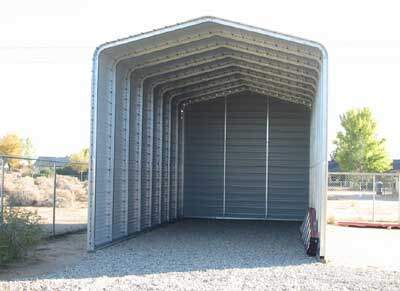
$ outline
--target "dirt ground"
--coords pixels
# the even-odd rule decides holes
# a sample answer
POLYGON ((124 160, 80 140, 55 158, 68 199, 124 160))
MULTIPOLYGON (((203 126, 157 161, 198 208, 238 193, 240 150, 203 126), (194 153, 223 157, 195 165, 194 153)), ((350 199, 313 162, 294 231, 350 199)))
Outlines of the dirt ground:
MULTIPOLYGON (((87 223, 87 218, 88 212, 86 203, 82 203, 74 205, 74 207, 70 207, 56 208, 55 217, 56 230, 56 234, 62 234, 70 232, 74 232, 86 229, 87 223)), ((52 234, 53 208, 51 207, 18 207, 24 209, 31 211, 36 211, 41 218, 40 222, 43 227, 48 234, 52 234)))
POLYGON ((343 192, 328 192, 327 213, 328 220, 335 221, 372 221, 373 219, 378 222, 400 222, 400 203, 398 195, 382 195, 384 196, 375 195, 375 201, 373 201, 373 193, 343 192))
POLYGON ((23 258, 16 262, 6 266, 0 266, 0 281, 5 280, 22 279, 26 277, 34 277, 56 271, 57 270, 62 269, 69 265, 79 262, 83 258, 86 253, 86 233, 76 233, 57 237, 46 240, 27 255, 27 257, 23 258))

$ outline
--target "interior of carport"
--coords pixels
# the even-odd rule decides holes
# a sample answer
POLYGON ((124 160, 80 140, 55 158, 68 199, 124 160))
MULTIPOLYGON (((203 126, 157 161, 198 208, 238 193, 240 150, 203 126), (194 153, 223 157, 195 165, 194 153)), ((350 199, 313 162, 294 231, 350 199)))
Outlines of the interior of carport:
POLYGON ((318 200, 313 192, 318 174, 313 176, 313 166, 321 167, 313 161, 319 161, 321 153, 315 154, 317 127, 315 104, 320 91, 322 60, 321 48, 293 38, 213 18, 204 18, 102 45, 95 53, 94 66, 91 175, 90 181, 89 250, 161 224, 183 218, 251 219, 264 220, 303 220, 309 207, 318 207, 318 200))

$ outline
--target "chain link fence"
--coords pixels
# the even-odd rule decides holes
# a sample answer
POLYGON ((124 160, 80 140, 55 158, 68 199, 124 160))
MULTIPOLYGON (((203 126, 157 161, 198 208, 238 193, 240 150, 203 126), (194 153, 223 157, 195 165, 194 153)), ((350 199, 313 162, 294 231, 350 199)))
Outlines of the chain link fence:
POLYGON ((400 223, 400 207, 399 184, 399 174, 395 173, 335 173, 333 172, 328 174, 328 222, 343 221, 353 221, 351 222, 362 221, 400 223))
POLYGON ((16 208, 37 213, 40 217, 40 223, 48 236, 53 236, 85 230, 87 225, 88 202, 87 163, 68 162, 68 158, 60 159, 36 159, 4 156, 0 156, 0 177, 1 181, 0 188, 1 205, 0 210, 0 223, 2 223, 3 210, 7 207, 16 208))

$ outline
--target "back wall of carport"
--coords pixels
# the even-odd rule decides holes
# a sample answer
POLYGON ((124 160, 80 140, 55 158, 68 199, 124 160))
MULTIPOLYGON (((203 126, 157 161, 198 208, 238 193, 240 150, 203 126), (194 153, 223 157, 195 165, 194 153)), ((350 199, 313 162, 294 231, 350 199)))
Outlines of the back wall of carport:
POLYGON ((185 110, 184 121, 185 135, 184 166, 184 204, 183 211, 184 217, 211 218, 220 218, 300 220, 304 219, 308 207, 309 181, 309 132, 310 112, 307 107, 258 94, 249 91, 229 96, 193 104, 185 110))

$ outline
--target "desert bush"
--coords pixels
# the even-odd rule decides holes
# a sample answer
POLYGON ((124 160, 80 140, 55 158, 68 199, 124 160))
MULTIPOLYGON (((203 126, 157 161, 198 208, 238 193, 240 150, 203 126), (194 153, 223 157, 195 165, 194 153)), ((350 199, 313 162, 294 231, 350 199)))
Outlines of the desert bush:
POLYGON ((0 263, 3 264, 24 256, 29 248, 39 243, 43 235, 43 231, 39 224, 40 218, 35 211, 34 212, 16 208, 6 207, 3 213, 3 222, 0 226, 0 263))
POLYGON ((28 166, 24 166, 24 167, 20 169, 21 176, 23 177, 28 176, 33 177, 34 173, 32 167, 28 166))
POLYGON ((88 182, 86 181, 84 182, 83 183, 82 188, 75 191, 75 200, 79 202, 87 202, 88 200, 88 182))
POLYGON ((41 200, 42 195, 38 188, 35 184, 35 180, 31 177, 27 176, 23 177, 18 174, 7 174, 5 177, 5 189, 7 202, 12 206, 24 206, 28 205, 30 206, 39 205, 39 201, 41 200))
MULTIPOLYGON (((54 182, 53 177, 38 176, 34 178, 27 176, 23 177, 18 173, 10 173, 6 175, 5 184, 6 199, 10 206, 38 206, 51 207, 53 204, 53 192, 54 182)), ((87 182, 81 182, 78 178, 69 176, 57 175, 57 198, 56 203, 57 207, 70 207, 76 202, 87 202, 87 182)))
POLYGON ((13 206, 51 206, 51 204, 50 195, 42 195, 44 194, 39 192, 25 191, 18 191, 16 192, 11 192, 7 193, 6 199, 8 205, 13 206), (47 196, 47 198, 44 197, 47 196))
POLYGON ((57 190, 56 203, 56 207, 61 207, 59 208, 68 207, 72 207, 74 204, 75 199, 73 193, 70 191, 63 189, 59 189, 57 190))

